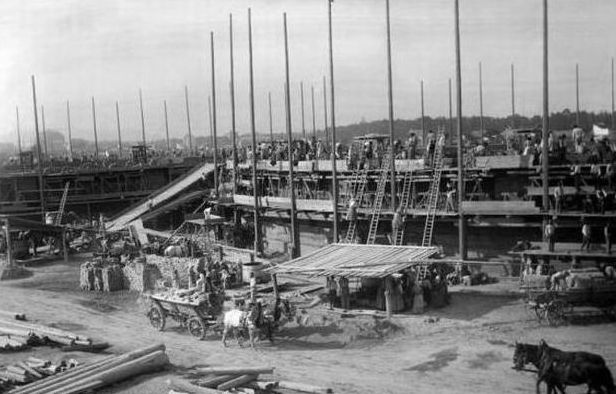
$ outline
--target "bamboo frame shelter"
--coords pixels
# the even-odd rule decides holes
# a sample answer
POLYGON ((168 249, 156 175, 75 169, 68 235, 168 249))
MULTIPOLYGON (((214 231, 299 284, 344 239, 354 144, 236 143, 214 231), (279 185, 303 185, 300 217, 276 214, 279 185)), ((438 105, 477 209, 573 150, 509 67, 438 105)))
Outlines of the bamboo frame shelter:
POLYGON ((424 264, 432 257, 438 253, 437 247, 405 246, 372 245, 346 244, 337 243, 328 245, 313 252, 287 262, 279 264, 270 270, 275 273, 305 275, 316 277, 330 276, 364 278, 385 278, 391 275, 419 264, 424 264))

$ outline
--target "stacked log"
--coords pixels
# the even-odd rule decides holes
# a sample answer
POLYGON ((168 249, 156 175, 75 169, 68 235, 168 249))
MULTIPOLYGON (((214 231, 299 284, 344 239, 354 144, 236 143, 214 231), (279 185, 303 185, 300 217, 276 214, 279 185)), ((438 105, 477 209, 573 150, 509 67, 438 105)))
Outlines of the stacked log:
POLYGON ((80 288, 85 291, 115 291, 125 289, 124 280, 123 266, 118 263, 118 259, 114 258, 103 259, 99 258, 94 260, 83 263, 80 268, 80 288))
POLYGON ((200 258, 178 257, 167 257, 150 254, 146 255, 147 263, 155 265, 159 270, 163 279, 166 279, 170 281, 174 278, 174 271, 177 271, 180 281, 180 285, 183 287, 187 287, 189 282, 189 268, 198 264, 200 258))
POLYGON ((47 360, 42 360, 31 357, 26 360, 13 365, 10 365, 0 371, 0 388, 6 389, 16 385, 20 385, 40 380, 75 367, 78 363, 74 360, 64 361, 58 364, 53 364, 47 360))
POLYGON ((299 393, 327 394, 332 393, 331 389, 300 383, 285 381, 278 381, 270 379, 263 380, 259 380, 260 375, 273 374, 273 368, 269 367, 216 367, 212 368, 197 368, 195 373, 202 376, 199 379, 192 381, 192 384, 177 380, 172 380, 168 381, 168 385, 174 390, 191 393, 205 394, 227 392, 231 390, 234 392, 255 393, 253 392, 266 393, 284 393, 286 394, 299 393))
POLYGON ((0 320, 0 349, 9 350, 20 350, 27 346, 34 346, 46 344, 68 346, 72 346, 79 345, 97 350, 100 348, 100 344, 94 345, 90 339, 82 335, 79 335, 68 331, 37 324, 22 321, 0 320))
POLYGON ((68 394, 95 391, 101 388, 141 374, 154 372, 165 368, 169 361, 165 352, 165 346, 161 344, 140 349, 117 356, 111 356, 93 364, 78 367, 66 373, 42 380, 22 387, 12 393, 16 394, 68 394))

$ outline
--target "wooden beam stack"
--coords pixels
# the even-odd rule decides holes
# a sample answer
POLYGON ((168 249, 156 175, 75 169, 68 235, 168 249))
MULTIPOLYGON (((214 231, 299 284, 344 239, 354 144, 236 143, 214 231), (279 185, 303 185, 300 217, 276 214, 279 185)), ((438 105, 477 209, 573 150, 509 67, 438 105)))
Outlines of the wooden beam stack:
POLYGON ((177 379, 168 381, 169 387, 175 391, 189 393, 200 394, 221 393, 225 392, 252 393, 269 393, 273 394, 280 393, 288 394, 299 393, 326 394, 332 393, 331 389, 293 382, 273 380, 272 378, 259 380, 260 375, 264 375, 273 374, 273 368, 269 367, 212 367, 210 368, 198 368, 195 372, 200 378, 189 383, 177 379))
POLYGON ((101 388, 141 374, 155 372, 167 366, 169 362, 163 344, 159 344, 140 349, 117 356, 111 356, 89 365, 80 366, 62 374, 50 378, 42 379, 37 382, 29 384, 11 392, 15 394, 72 394, 96 390, 101 388))
POLYGON ((0 371, 0 389, 7 389, 13 386, 29 383, 67 370, 73 368, 77 365, 77 361, 71 360, 68 362, 63 361, 60 365, 54 365, 49 361, 39 359, 31 357, 26 360, 13 365, 10 365, 0 371))

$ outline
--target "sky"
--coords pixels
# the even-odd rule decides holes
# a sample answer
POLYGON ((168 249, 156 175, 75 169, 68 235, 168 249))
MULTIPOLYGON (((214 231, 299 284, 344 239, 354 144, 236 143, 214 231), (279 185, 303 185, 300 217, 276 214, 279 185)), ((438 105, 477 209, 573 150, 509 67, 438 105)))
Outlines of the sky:
MULTIPOLYGON (((284 82, 283 11, 288 15, 292 123, 294 132, 301 131, 300 81, 304 84, 305 128, 312 130, 311 91, 314 87, 316 126, 323 129, 323 76, 328 75, 327 0, 1 0, 0 13, 0 140, 16 143, 16 107, 19 107, 23 143, 35 141, 31 75, 35 75, 38 103, 45 107, 45 127, 67 133, 66 101, 70 101, 72 137, 93 139, 91 97, 95 99, 99 140, 113 140, 117 137, 115 104, 118 100, 124 140, 140 140, 139 88, 143 91, 146 138, 163 138, 165 131, 163 100, 167 101, 171 137, 181 137, 187 133, 184 86, 188 86, 192 135, 209 135, 208 98, 211 94, 210 32, 214 32, 217 130, 220 136, 231 130, 229 52, 229 14, 233 13, 236 110, 236 127, 241 134, 250 132, 247 8, 252 8, 256 132, 269 133, 268 92, 272 94, 274 132, 284 132, 284 82)), ((515 63, 516 83, 516 112, 525 115, 541 114, 542 18, 541 0, 460 0, 463 115, 479 114, 478 63, 482 61, 484 115, 505 116, 511 112, 510 65, 515 63)), ((395 118, 410 119, 420 116, 420 81, 424 80, 426 116, 448 115, 448 79, 455 76, 454 19, 454 0, 390 0, 395 118)), ((575 64, 580 63, 580 107, 585 110, 610 110, 611 59, 616 53, 616 38, 612 26, 616 8, 615 0, 551 0, 549 31, 550 63, 550 110, 575 109, 575 64)), ((334 63, 336 98, 336 123, 340 125, 388 118, 385 0, 335 0, 333 7, 334 63)))

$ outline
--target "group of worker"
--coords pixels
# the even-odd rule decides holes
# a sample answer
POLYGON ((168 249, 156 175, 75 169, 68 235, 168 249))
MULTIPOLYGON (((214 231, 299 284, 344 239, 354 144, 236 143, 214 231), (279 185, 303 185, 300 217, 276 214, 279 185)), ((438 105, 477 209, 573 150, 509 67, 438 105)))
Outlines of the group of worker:
MULTIPOLYGON (((544 227, 544 241, 547 243, 549 252, 555 252, 556 230, 556 226, 553 220, 549 218, 544 227)), ((588 221, 587 222, 583 217, 581 229, 582 241, 580 251, 590 251, 592 240, 592 228, 588 221)), ((605 251, 609 254, 611 253, 613 237, 612 230, 612 224, 608 219, 603 226, 603 234, 605 247, 605 251)))

